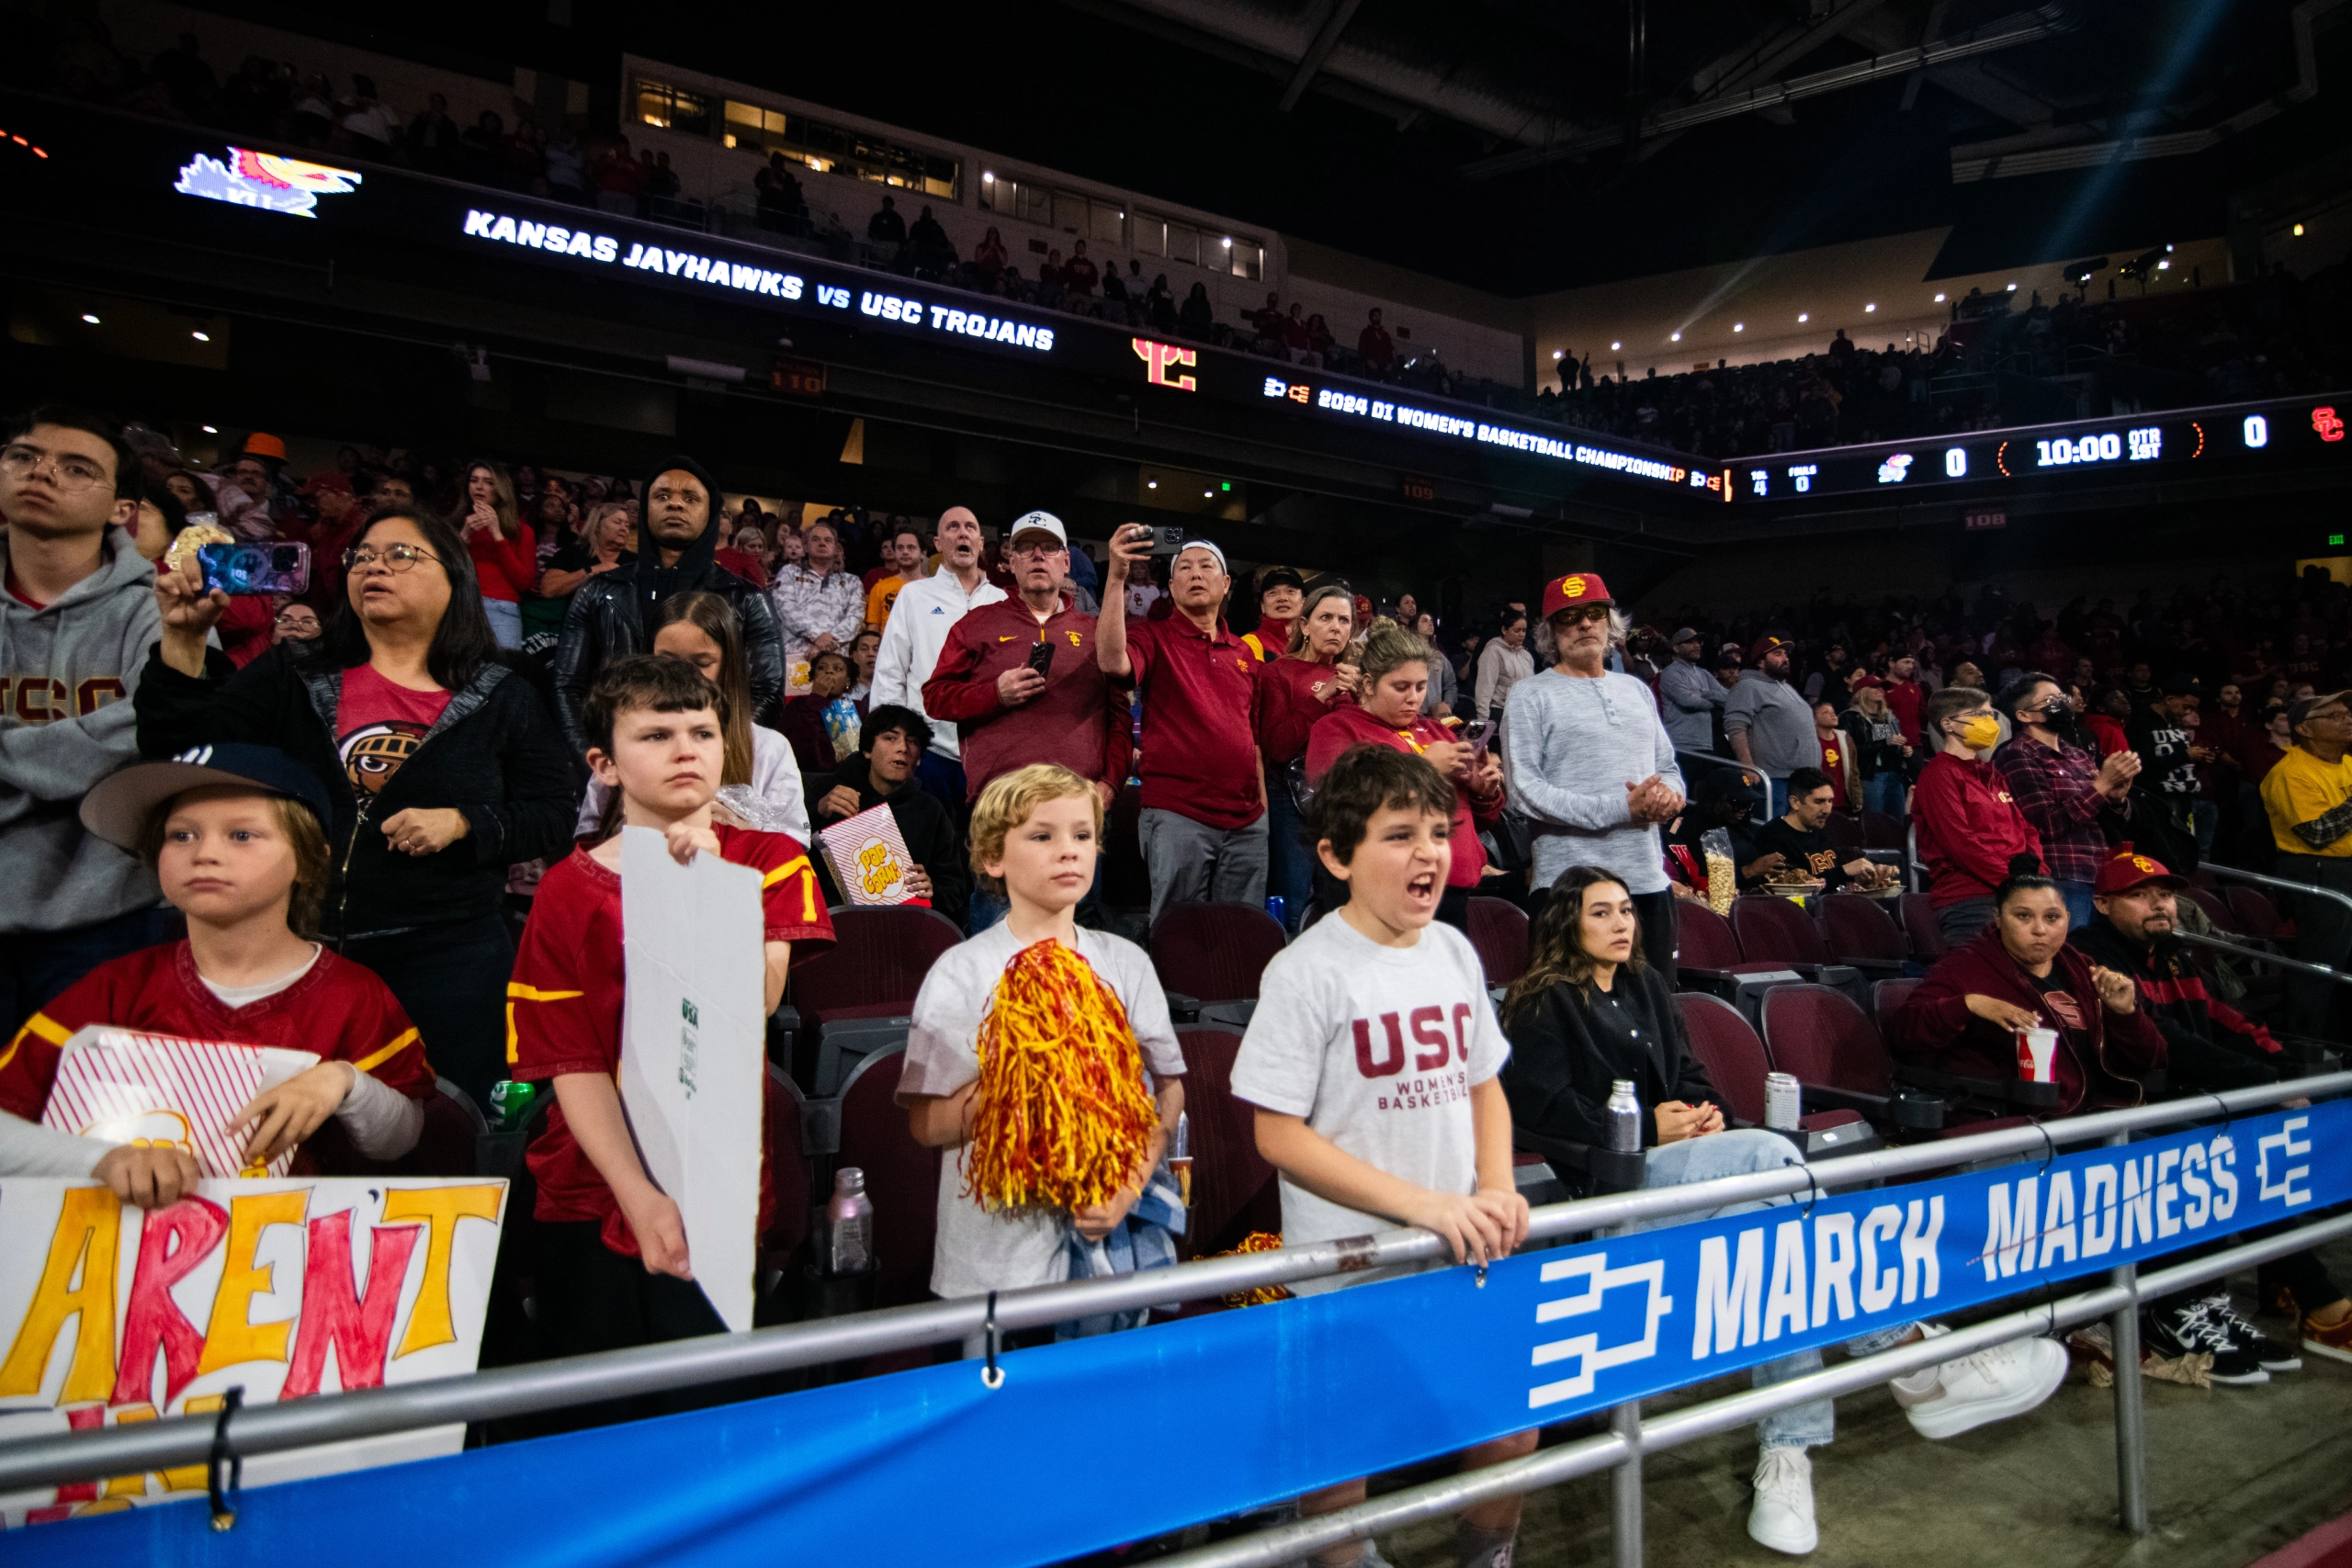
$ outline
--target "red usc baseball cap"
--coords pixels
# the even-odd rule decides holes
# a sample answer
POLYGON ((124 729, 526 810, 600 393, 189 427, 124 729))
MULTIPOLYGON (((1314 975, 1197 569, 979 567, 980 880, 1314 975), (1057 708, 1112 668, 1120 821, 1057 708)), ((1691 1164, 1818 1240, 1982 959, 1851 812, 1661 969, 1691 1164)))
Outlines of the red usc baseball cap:
POLYGON ((2186 879, 2172 873, 2160 863, 2135 851, 2130 842, 2120 845, 2115 853, 2102 863, 2094 885, 2094 894, 2103 897, 2117 895, 2154 883, 2177 889, 2188 886, 2186 879))
POLYGON ((1592 604, 1613 604, 1613 600, 1599 574, 1586 572, 1569 574, 1546 582, 1543 604, 1543 615, 1546 620, 1562 611, 1592 604))

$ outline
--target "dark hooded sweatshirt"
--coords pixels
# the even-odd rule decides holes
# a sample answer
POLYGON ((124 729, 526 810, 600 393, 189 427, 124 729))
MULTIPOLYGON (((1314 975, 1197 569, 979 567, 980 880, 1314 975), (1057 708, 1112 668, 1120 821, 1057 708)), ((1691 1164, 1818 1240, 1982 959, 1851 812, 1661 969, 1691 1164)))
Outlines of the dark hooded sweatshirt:
POLYGON ((2168 1049, 2167 1079, 2174 1090, 2217 1090, 2277 1082, 2282 1049, 2265 1028, 2211 996, 2185 942, 2170 933, 2149 944, 2132 940, 2102 916, 2070 933, 2069 943, 2082 951, 2092 962, 2132 976, 2138 989, 2141 1010, 2152 1018, 2165 1036, 2168 1049))
POLYGON ((2143 1006, 2124 1017, 2107 1011, 2091 979, 2089 960, 2075 948, 2059 948, 2049 976, 2039 983, 2006 951, 1996 926, 1987 926, 1975 939, 1944 955, 1890 1021, 1887 1043, 1895 1058, 1960 1077, 1998 1080, 2018 1077, 2015 1032, 1977 1016, 1965 1004, 1969 994, 1984 994, 2033 1013, 2060 1034, 2053 1067, 2064 1115, 2085 1110, 2088 1100, 2109 1106, 2141 1104, 2146 1098, 2138 1076, 2165 1066, 2165 1040, 2143 1006))
POLYGON ((769 600, 759 588, 717 564, 722 495, 707 472, 693 458, 678 455, 655 464, 646 478, 636 561, 592 577, 574 592, 567 611, 555 658, 553 671, 560 721, 575 760, 586 752, 583 709, 598 673, 613 660, 650 650, 659 605, 676 594, 696 590, 715 592, 730 603, 740 621, 753 705, 753 723, 775 724, 785 684, 781 632, 769 600), (693 474, 710 495, 711 522, 669 568, 660 565, 660 547, 647 526, 654 479, 673 469, 693 474))

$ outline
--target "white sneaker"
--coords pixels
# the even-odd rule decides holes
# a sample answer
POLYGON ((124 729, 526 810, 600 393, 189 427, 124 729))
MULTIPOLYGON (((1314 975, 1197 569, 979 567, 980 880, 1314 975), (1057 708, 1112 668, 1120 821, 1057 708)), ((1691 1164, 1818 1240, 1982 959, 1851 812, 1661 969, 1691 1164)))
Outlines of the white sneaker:
MULTIPOLYGON (((1899 1393, 1910 1422, 1921 1435, 1931 1439, 1943 1439, 2033 1409, 2053 1393, 2066 1377, 2070 1360, 2064 1348, 2053 1340, 2037 1337, 2008 1342, 1940 1365, 1935 1390, 1917 1402, 1899 1393)), ((1933 1338, 1950 1334, 1949 1328, 1923 1323, 1922 1335, 1933 1338)))
POLYGON ((1818 1544, 1808 1454, 1800 1447, 1762 1448, 1754 1477, 1756 1493, 1747 1529, 1752 1540, 1772 1550, 1792 1555, 1809 1554, 1818 1544))

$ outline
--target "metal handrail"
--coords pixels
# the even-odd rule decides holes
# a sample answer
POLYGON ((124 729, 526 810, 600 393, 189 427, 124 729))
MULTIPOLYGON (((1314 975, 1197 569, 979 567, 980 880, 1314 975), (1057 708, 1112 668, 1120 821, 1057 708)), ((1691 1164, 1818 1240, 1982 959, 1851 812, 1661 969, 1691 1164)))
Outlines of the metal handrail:
POLYGON ((1525 1458, 1391 1492, 1361 1505, 1163 1559, 1164 1568, 1272 1568, 1350 1539, 1380 1534, 1493 1499, 1532 1492, 1755 1423, 1767 1415, 1813 1401, 1844 1395, 1993 1347, 2136 1308, 2137 1303, 2352 1233, 2352 1215, 2343 1215, 2142 1276, 2134 1286, 2112 1284, 1782 1382, 1643 1419, 1632 1437, 1617 1431, 1538 1452, 1525 1458))
POLYGON ((2203 863, 2204 869, 2217 875, 2231 877, 2302 896, 2316 896, 2335 900, 2352 909, 2352 894, 2320 885, 2274 876, 2210 861, 2203 863))
MULTIPOLYGON (((505 1417, 966 1340, 983 1330, 989 1303, 978 1295, 740 1333, 718 1335, 247 1408, 236 1419, 237 1449, 246 1457, 414 1429, 505 1417)), ((1587 1234, 1746 1201, 1896 1179, 1936 1170, 2116 1137, 2223 1114, 2248 1113, 2284 1100, 2352 1093, 2352 1070, 1802 1165, 1667 1188, 1613 1194, 1538 1208, 1531 1217, 1530 1241, 1587 1234)), ((995 1298, 996 1327, 1008 1331, 1363 1269, 1444 1261, 1449 1244, 1430 1231, 1402 1229, 1301 1247, 1195 1261, 1148 1272, 1004 1292, 995 1298)), ((211 1452, 216 1419, 206 1414, 0 1443, 0 1492, 200 1463, 211 1452)))
POLYGON ((2183 941, 2209 947, 2253 961, 2276 965, 2352 985, 2352 974, 2238 942, 2217 935, 2193 931, 2176 926, 2174 934, 2183 941))

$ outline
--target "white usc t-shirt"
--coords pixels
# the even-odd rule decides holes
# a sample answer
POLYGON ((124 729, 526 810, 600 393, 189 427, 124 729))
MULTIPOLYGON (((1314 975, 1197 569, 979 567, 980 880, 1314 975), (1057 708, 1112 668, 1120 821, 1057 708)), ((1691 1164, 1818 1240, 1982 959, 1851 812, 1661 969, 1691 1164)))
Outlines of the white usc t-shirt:
MULTIPOLYGON (((1334 915, 1314 924, 1270 964, 1231 1077, 1232 1093, 1253 1105, 1304 1118, 1309 1127, 1354 1157, 1419 1187, 1467 1195, 1477 1190, 1476 1153, 1470 1089, 1496 1077, 1510 1051, 1486 990, 1481 965, 1467 939, 1451 926, 1433 922, 1408 950, 1380 946, 1334 915)), ((1315 1195, 1284 1177, 1281 1185, 1285 1245, 1296 1246, 1397 1228, 1394 1219, 1358 1213, 1315 1195)), ((1294 1292, 1311 1293, 1393 1275, 1394 1269, 1292 1282, 1294 1292)))
MULTIPOLYGON (((1063 1281, 1068 1276, 1067 1216, 991 1212, 965 1192, 967 1144, 942 1161, 931 1290, 944 1299, 1063 1281)), ((898 1098, 952 1095, 978 1076, 978 1031, 1004 970, 1023 946, 1002 922, 942 954, 926 975, 913 1007, 898 1098)), ((1075 949, 1120 999, 1137 1040, 1149 1087, 1158 1081, 1183 1075, 1184 1066, 1162 989, 1148 957, 1131 942, 1080 927, 1075 949)))

